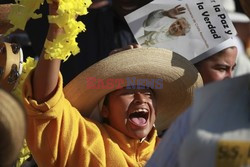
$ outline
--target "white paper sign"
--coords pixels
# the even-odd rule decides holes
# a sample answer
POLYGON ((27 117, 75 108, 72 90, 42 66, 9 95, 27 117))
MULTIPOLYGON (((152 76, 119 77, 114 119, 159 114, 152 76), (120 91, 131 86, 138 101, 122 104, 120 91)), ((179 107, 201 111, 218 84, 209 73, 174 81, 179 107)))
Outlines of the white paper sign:
POLYGON ((155 0, 148 4, 125 16, 125 18, 138 43, 147 47, 157 47, 169 49, 185 57, 189 60, 191 60, 206 51, 210 49, 229 38, 237 34, 235 29, 224 8, 221 4, 219 0, 155 0))

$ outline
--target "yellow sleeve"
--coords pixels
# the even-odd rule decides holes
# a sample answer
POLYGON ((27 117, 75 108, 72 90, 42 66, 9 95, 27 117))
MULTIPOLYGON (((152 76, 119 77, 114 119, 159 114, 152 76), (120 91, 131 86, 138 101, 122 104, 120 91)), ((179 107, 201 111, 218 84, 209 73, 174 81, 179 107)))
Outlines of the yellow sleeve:
POLYGON ((87 166, 94 163, 101 166, 102 163, 105 163, 105 149, 101 131, 103 128, 90 121, 83 118, 76 108, 72 107, 68 100, 64 98, 62 82, 62 76, 59 77, 57 90, 53 97, 46 102, 39 105, 32 97, 31 77, 32 73, 26 79, 23 90, 24 100, 24 104, 27 111, 28 128, 27 131, 27 143, 35 160, 39 166, 43 166, 48 167, 53 166, 87 166))

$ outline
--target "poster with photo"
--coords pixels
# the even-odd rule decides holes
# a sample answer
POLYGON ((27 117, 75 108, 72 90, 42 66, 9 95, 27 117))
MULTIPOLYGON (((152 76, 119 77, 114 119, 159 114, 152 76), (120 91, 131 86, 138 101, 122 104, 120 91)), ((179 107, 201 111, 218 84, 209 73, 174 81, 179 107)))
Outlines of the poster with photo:
POLYGON ((125 16, 125 18, 138 43, 145 47, 156 47, 169 49, 185 57, 189 60, 192 60, 204 52, 233 36, 237 34, 235 29, 224 8, 219 0, 155 0, 150 3, 125 16))

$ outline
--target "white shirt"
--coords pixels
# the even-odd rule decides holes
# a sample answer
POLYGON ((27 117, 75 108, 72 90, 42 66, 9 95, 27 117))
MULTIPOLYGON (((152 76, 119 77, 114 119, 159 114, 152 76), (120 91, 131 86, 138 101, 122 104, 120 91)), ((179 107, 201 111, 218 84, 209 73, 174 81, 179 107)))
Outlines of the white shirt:
POLYGON ((176 19, 173 19, 163 15, 164 10, 162 9, 159 10, 157 10, 150 13, 147 18, 143 23, 144 33, 144 35, 138 38, 138 42, 143 46, 153 46, 157 44, 158 43, 164 43, 170 40, 176 39, 178 37, 174 37, 170 35, 169 36, 168 29, 172 23, 176 21, 176 19))

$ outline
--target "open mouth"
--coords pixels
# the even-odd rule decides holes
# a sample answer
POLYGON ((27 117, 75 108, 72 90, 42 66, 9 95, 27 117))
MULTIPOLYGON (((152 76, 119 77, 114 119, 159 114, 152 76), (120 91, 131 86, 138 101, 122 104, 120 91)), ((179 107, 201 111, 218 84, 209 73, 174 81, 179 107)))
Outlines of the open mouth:
POLYGON ((138 109, 133 112, 129 114, 129 120, 134 124, 138 126, 142 126, 146 125, 149 115, 149 111, 146 109, 138 109))

